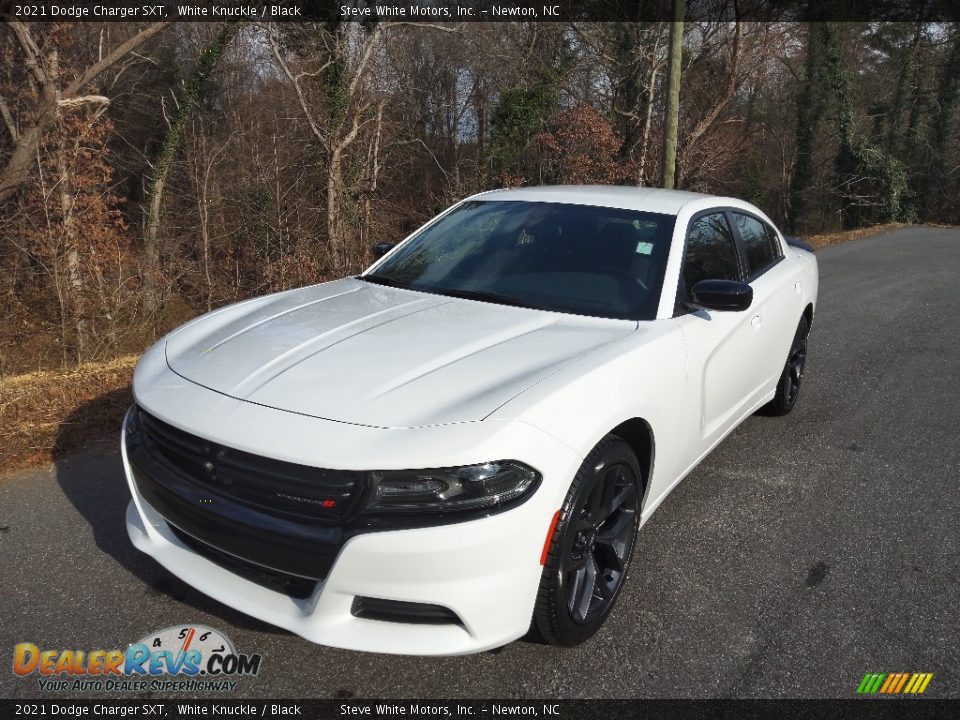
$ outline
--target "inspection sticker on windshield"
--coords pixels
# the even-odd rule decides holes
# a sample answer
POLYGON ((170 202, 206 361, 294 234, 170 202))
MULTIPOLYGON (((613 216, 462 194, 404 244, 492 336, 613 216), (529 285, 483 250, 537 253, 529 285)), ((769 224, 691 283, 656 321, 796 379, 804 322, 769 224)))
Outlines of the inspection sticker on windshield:
POLYGON ((649 242, 642 241, 637 243, 635 253, 643 255, 652 255, 653 244, 649 242))

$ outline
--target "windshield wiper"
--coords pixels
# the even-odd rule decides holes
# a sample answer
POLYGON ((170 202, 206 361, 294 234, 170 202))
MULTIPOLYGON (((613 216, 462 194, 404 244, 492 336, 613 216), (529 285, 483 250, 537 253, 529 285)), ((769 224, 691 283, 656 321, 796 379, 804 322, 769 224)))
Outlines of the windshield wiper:
POLYGON ((355 276, 357 279, 381 285, 400 288, 411 289, 412 285, 410 283, 380 275, 372 274, 355 276))
POLYGON ((430 291, 445 295, 462 298, 494 303, 511 306, 543 310, 550 310, 551 308, 546 307, 522 298, 487 291, 447 288, 432 288, 430 291))
POLYGON ((552 310, 552 308, 542 306, 528 300, 509 295, 505 295, 488 291, 438 287, 415 287, 411 283, 376 274, 369 274, 356 276, 357 279, 390 287, 415 290, 430 293, 494 303, 511 306, 543 310, 552 310))

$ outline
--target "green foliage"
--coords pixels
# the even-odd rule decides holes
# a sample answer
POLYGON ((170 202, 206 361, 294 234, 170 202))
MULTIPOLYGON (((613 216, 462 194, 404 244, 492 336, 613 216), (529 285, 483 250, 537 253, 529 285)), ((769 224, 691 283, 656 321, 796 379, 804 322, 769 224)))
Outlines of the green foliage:
POLYGON ((239 30, 239 23, 228 23, 209 46, 202 50, 196 66, 177 94, 178 108, 158 154, 157 166, 166 168, 174 159, 186 119, 199 103, 202 85, 216 66, 227 46, 239 30))
POLYGON ((829 104, 833 117, 833 134, 839 146, 834 157, 835 187, 838 197, 844 228, 854 228, 865 224, 912 220, 915 216, 906 165, 891 152, 883 149, 872 139, 859 140, 856 136, 855 97, 850 73, 844 61, 843 29, 837 22, 810 23, 808 32, 806 76, 797 98, 797 165, 791 190, 793 209, 791 224, 794 228, 805 211, 805 195, 812 179, 813 167, 812 155, 819 124, 829 104))
POLYGON ((868 224, 895 222, 912 222, 916 216, 912 203, 913 199, 906 170, 902 162, 887 152, 866 140, 851 149, 850 161, 852 170, 849 174, 840 177, 842 195, 848 204, 844 208, 849 227, 856 227, 868 224))
POLYGON ((555 65, 541 68, 535 73, 533 82, 528 86, 518 86, 504 91, 491 113, 490 127, 491 135, 490 162, 493 178, 502 181, 511 177, 523 177, 523 155, 533 139, 547 129, 547 122, 555 107, 565 78, 574 61, 573 57, 567 49, 561 49, 559 61, 555 65))
POLYGON ((555 104, 557 93, 556 85, 548 81, 544 81, 530 88, 513 88, 504 92, 492 113, 491 122, 491 149, 490 158, 495 176, 517 172, 521 156, 532 138, 544 130, 546 126, 546 121, 555 104))
POLYGON ((957 136, 957 122, 954 118, 960 99, 960 27, 954 25, 953 30, 951 50, 941 72, 936 104, 940 114, 939 121, 933 124, 930 141, 931 165, 923 177, 924 217, 929 218, 936 216, 944 205, 954 205, 952 212, 956 214, 956 189, 960 189, 960 184, 956 178, 951 178, 948 170, 949 142, 952 136, 957 136))
POLYGON ((797 92, 796 103, 797 110, 796 133, 796 166, 790 189, 791 213, 789 221, 792 232, 796 232, 798 224, 803 220, 806 213, 806 196, 813 178, 813 150, 816 133, 823 111, 822 57, 824 50, 824 38, 822 23, 808 23, 805 76, 797 92))
POLYGON ((346 58, 342 55, 336 55, 329 58, 330 64, 322 74, 322 83, 325 94, 329 102, 328 109, 328 118, 332 124, 337 124, 345 117, 349 102, 348 88, 345 80, 347 71, 346 58))

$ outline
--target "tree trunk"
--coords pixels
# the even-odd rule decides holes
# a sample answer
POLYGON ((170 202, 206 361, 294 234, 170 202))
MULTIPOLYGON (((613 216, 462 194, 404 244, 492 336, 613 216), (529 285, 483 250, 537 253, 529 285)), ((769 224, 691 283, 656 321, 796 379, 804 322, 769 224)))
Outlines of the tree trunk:
POLYGON ((924 215, 931 218, 939 202, 955 202, 955 195, 952 199, 945 190, 949 185, 949 180, 946 176, 946 159, 948 151, 948 142, 952 135, 956 134, 956 123, 953 118, 954 113, 960 100, 960 29, 954 27, 953 34, 952 47, 942 70, 937 96, 938 117, 934 119, 930 146, 933 162, 924 179, 923 203, 924 215))
POLYGON ((651 128, 652 128, 654 101, 657 78, 661 64, 655 61, 650 73, 649 84, 645 97, 645 115, 641 137, 641 148, 637 166, 637 172, 636 181, 638 186, 643 186, 647 184, 646 169, 651 128))
POLYGON ((343 234, 341 206, 342 170, 342 150, 338 145, 331 152, 327 175, 327 230, 330 256, 334 271, 339 272, 344 265, 343 248, 343 234))
POLYGON ((796 153, 796 164, 789 195, 789 209, 788 222, 791 233, 796 233, 806 213, 806 195, 813 176, 813 146, 823 107, 820 83, 822 47, 823 46, 822 23, 808 23, 806 64, 804 81, 797 97, 796 153))
POLYGON ((683 25, 685 10, 685 0, 673 0, 673 23, 671 29, 668 56, 668 79, 667 102, 664 131, 664 162, 662 176, 662 187, 673 190, 675 184, 676 160, 679 113, 679 96, 681 76, 683 25))
POLYGON ((837 189, 840 195, 842 224, 845 229, 856 227, 859 219, 858 201, 855 186, 858 180, 858 167, 857 150, 854 137, 854 109, 849 75, 843 64, 843 46, 839 26, 833 22, 824 22, 823 26, 824 48, 824 67, 826 79, 834 91, 836 110, 836 131, 840 146, 834 159, 837 189))
POLYGON ((923 22, 917 22, 912 40, 909 46, 903 49, 900 55, 900 71, 894 99, 890 114, 890 123, 886 142, 887 152, 893 155, 898 155, 903 143, 902 142, 901 118, 908 100, 913 94, 912 84, 916 73, 916 57, 922 36, 923 22))
POLYGON ((199 102, 204 81, 212 72, 227 46, 240 29, 239 24, 229 23, 223 27, 212 43, 201 51, 199 60, 189 79, 177 95, 177 111, 167 131, 155 164, 155 170, 147 193, 148 199, 143 235, 145 268, 144 277, 144 299, 149 311, 155 310, 162 294, 159 287, 160 269, 160 252, 158 241, 163 194, 179 147, 186 121, 199 102))

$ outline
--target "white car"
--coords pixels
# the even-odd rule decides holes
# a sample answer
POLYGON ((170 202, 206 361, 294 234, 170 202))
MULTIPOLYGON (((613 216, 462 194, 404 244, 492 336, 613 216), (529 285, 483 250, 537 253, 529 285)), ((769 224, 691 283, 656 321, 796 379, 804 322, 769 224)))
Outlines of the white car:
POLYGON ((572 646, 594 635, 609 614, 624 583, 638 530, 676 484, 739 423, 762 407, 770 414, 787 414, 797 399, 819 284, 814 254, 785 239, 763 213, 747 202, 684 192, 618 187, 542 187, 484 192, 456 204, 384 255, 361 275, 250 300, 214 311, 176 329, 145 352, 134 373, 135 404, 123 422, 123 457, 132 497, 126 521, 133 544, 192 586, 225 604, 320 644, 366 651, 427 655, 477 652, 506 644, 533 629, 549 643, 572 646))

